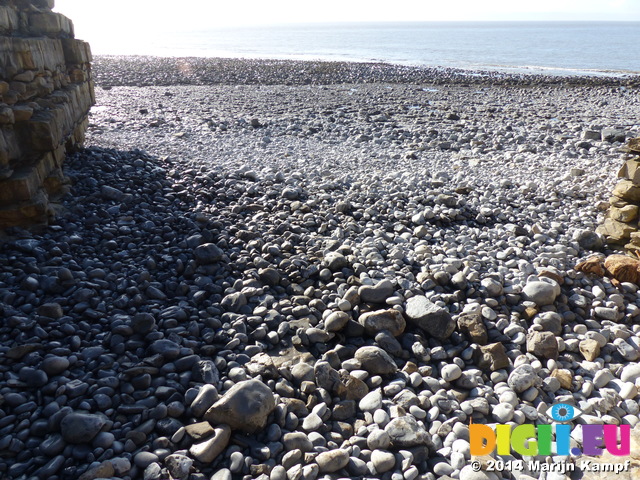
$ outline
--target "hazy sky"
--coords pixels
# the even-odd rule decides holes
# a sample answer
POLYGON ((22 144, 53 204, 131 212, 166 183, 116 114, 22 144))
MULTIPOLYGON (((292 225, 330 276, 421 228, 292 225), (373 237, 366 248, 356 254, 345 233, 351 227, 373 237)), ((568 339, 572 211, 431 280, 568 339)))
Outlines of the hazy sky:
POLYGON ((400 21, 477 20, 640 20, 640 0, 537 0, 533 1, 499 0, 325 0, 321 2, 307 2, 299 0, 245 0, 236 2, 204 0, 115 0, 103 1, 73 0, 56 0, 56 10, 70 17, 76 25, 79 33, 88 36, 93 29, 108 29, 119 33, 126 29, 145 29, 150 27, 179 29, 202 28, 207 26, 340 21, 400 21))
POLYGON ((617 20, 640 21, 640 0, 391 0, 325 0, 321 3, 302 0, 242 0, 237 2, 221 0, 121 0, 98 1, 80 0, 57 0, 55 10, 64 14, 73 20, 77 37, 89 41, 97 52, 106 50, 109 42, 124 42, 128 39, 151 38, 164 31, 185 31, 210 27, 320 22, 389 21, 443 21, 460 20, 464 21, 505 20, 617 20))

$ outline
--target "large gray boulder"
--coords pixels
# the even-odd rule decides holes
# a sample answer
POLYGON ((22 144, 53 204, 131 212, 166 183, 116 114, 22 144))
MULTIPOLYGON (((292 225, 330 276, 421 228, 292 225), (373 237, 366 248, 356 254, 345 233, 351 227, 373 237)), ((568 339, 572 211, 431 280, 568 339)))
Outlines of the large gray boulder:
POLYGON ((385 351, 378 347, 374 346, 366 346, 358 349, 355 353, 355 359, 359 361, 363 370, 367 371, 370 375, 383 375, 392 374, 397 371, 397 366, 392 358, 385 351))
POLYGON ((254 433, 266 427, 268 415, 275 409, 275 399, 271 389, 259 380, 246 380, 238 383, 229 389, 204 415, 204 419, 214 424, 228 424, 232 430, 237 430, 247 433, 254 433))
POLYGON ((67 442, 73 444, 89 444, 103 428, 107 422, 106 418, 102 415, 74 412, 64 417, 61 422, 60 426, 63 439, 67 442))
POLYGON ((552 332, 544 331, 535 331, 527 334, 527 351, 539 357, 547 359, 558 359, 559 349, 556 337, 552 332))
POLYGON ((223 251, 216 245, 212 243, 206 243, 195 248, 194 252, 194 256, 196 261, 199 265, 205 265, 215 263, 222 259, 223 251))
POLYGON ((416 447, 414 446, 424 445, 429 447, 433 445, 429 433, 416 421, 414 417, 408 415, 393 419, 385 426, 384 430, 389 436, 394 447, 399 448, 416 447))
POLYGON ((561 290, 558 284, 554 282, 540 281, 534 281, 527 283, 523 289, 522 294, 525 300, 533 301, 538 306, 543 306, 552 305, 561 292, 561 290))
POLYGON ((520 393, 535 385, 537 381, 537 375, 533 367, 527 364, 523 364, 515 368, 509 375, 507 383, 516 393, 520 393))
POLYGON ((360 324, 364 326, 366 333, 373 336, 384 330, 388 330, 392 336, 398 336, 402 334, 406 326, 405 320, 402 314, 396 310, 390 309, 388 310, 378 310, 361 314, 358 320, 360 324))
POLYGON ((376 303, 381 304, 385 302, 387 298, 391 297, 394 293, 394 288, 392 284, 389 280, 385 279, 374 285, 364 285, 360 287, 358 291, 361 301, 367 303, 376 303))
POLYGON ((440 340, 445 340, 452 334, 455 328, 455 323, 450 314, 447 310, 433 303, 424 296, 415 296, 408 299, 406 303, 405 315, 409 321, 419 327, 430 335, 440 340))

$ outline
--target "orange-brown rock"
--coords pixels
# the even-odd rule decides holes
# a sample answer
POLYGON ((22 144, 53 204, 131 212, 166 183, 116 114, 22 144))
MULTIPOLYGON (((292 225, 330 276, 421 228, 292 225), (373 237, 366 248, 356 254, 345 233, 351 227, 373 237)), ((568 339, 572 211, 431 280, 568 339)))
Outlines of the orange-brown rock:
POLYGON ((594 256, 576 265, 575 270, 599 276, 606 276, 612 279, 612 283, 617 283, 626 282, 635 283, 640 285, 640 260, 626 255, 622 255, 614 254, 603 259, 602 256, 594 256))

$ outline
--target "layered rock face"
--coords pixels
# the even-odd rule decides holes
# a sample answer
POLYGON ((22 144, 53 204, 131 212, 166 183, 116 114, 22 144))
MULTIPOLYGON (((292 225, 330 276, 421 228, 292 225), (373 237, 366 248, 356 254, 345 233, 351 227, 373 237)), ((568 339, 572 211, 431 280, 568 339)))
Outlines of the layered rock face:
POLYGON ((628 154, 624 164, 617 175, 620 179, 613 190, 609 208, 604 222, 596 231, 603 234, 609 244, 623 244, 627 250, 640 251, 639 213, 640 207, 640 137, 630 140, 624 151, 628 154))
POLYGON ((0 228, 46 222, 52 214, 50 198, 62 190, 64 178, 61 169, 66 152, 82 143, 88 122, 87 117, 90 107, 95 103, 91 73, 91 53, 88 43, 74 39, 73 23, 63 15, 52 12, 54 0, 0 0, 0 228))

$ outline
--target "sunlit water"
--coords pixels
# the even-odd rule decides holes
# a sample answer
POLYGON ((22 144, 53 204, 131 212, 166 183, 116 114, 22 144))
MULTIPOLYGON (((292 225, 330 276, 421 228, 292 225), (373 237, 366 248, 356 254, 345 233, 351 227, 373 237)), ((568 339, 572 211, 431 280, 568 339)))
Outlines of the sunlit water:
POLYGON ((166 33, 156 38, 137 38, 133 36, 91 40, 94 53, 100 54, 260 58, 275 59, 306 59, 360 61, 377 61, 407 65, 451 67, 476 70, 495 70, 554 74, 619 75, 640 74, 640 65, 636 56, 640 48, 640 22, 421 22, 417 23, 377 23, 296 25, 243 28, 222 28, 184 33, 166 33))

